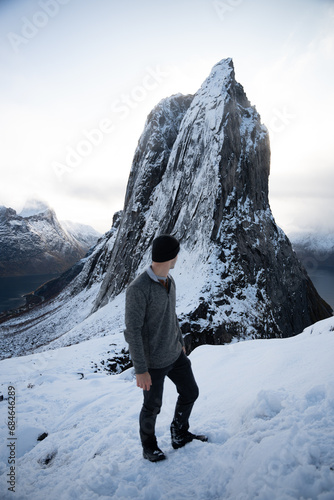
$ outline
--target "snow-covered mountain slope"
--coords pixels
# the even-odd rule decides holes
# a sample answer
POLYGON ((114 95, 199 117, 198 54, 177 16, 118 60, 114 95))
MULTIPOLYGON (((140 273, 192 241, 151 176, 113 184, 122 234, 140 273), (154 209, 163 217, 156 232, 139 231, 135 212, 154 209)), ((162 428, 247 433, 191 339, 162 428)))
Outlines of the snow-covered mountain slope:
POLYGON ((0 444, 0 490, 2 499, 33 500, 127 500, 237 499, 288 500, 334 500, 334 378, 332 353, 334 349, 334 317, 307 328, 302 334, 286 339, 257 340, 221 346, 200 346, 189 355, 200 390, 190 421, 192 431, 208 433, 209 443, 193 442, 176 451, 171 448, 169 430, 177 395, 173 385, 167 378, 162 409, 157 421, 157 435, 160 446, 166 453, 167 460, 158 464, 149 463, 142 458, 138 432, 138 415, 142 401, 142 391, 136 387, 131 368, 119 375, 109 376, 104 372, 94 373, 96 364, 106 359, 121 339, 111 335, 69 347, 0 362, 0 389, 5 398, 0 404, 0 424, 2 440, 0 444), (16 395, 15 466, 15 494, 8 490, 9 453, 8 417, 8 386, 13 387, 16 395))
POLYGON ((86 251, 95 245, 97 240, 103 235, 97 231, 92 227, 88 225, 74 222, 67 220, 65 221, 60 221, 61 226, 65 229, 67 233, 71 235, 75 240, 79 242, 86 251))
POLYGON ((0 259, 0 276, 24 276, 62 273, 83 257, 91 246, 95 245, 100 235, 93 228, 59 223, 55 211, 41 202, 35 201, 25 206, 19 215, 12 208, 0 207, 0 244, 1 248, 0 259))
POLYGON ((248 100, 241 85, 236 81, 232 59, 225 59, 216 65, 195 96, 175 95, 160 102, 149 115, 135 153, 126 193, 123 211, 116 214, 111 231, 104 235, 80 265, 60 294, 20 318, 14 318, 1 325, 0 350, 2 356, 19 355, 38 349, 48 349, 52 345, 67 345, 95 336, 105 335, 114 324, 122 328, 119 318, 124 311, 124 292, 129 282, 150 263, 150 249, 153 238, 163 232, 174 234, 181 241, 181 249, 174 273, 177 287, 177 308, 188 351, 200 344, 220 344, 236 339, 283 337, 299 333, 307 326, 332 314, 331 308, 320 298, 285 234, 276 225, 268 202, 268 184, 270 153, 268 133, 255 109, 248 100))

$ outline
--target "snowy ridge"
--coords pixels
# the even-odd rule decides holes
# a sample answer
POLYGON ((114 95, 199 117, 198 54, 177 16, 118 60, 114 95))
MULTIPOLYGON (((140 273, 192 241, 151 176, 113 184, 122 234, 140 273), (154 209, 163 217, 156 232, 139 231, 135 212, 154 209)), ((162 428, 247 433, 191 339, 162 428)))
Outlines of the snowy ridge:
MULTIPOLYGON (((194 407, 190 422, 192 432, 207 432, 209 443, 192 442, 176 452, 170 445, 169 427, 177 395, 173 384, 166 380, 163 406, 157 422, 157 436, 160 445, 167 455, 167 461, 153 465, 142 459, 138 433, 138 414, 142 400, 142 393, 136 386, 132 369, 111 377, 104 372, 95 373, 94 363, 105 358, 118 339, 110 335, 66 348, 0 361, 0 388, 6 399, 8 385, 14 385, 18 396, 16 465, 18 471, 15 495, 7 490, 8 449, 3 442, 0 449, 0 489, 4 500, 15 497, 19 500, 110 500, 148 500, 218 499, 307 500, 332 500, 334 488, 334 376, 332 366, 332 355, 334 347, 334 317, 310 326, 300 335, 287 339, 258 340, 221 346, 200 346, 190 356, 201 394, 194 407), (48 435, 41 442, 36 439, 44 433, 48 435)), ((1 434, 7 436, 7 399, 0 403, 0 420, 1 434)))

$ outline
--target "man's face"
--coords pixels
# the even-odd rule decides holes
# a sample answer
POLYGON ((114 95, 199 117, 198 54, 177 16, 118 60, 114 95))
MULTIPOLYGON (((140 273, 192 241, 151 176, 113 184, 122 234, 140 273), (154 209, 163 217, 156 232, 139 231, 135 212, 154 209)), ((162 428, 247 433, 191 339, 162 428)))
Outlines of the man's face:
POLYGON ((170 269, 174 269, 178 256, 178 254, 174 259, 170 261, 170 269))

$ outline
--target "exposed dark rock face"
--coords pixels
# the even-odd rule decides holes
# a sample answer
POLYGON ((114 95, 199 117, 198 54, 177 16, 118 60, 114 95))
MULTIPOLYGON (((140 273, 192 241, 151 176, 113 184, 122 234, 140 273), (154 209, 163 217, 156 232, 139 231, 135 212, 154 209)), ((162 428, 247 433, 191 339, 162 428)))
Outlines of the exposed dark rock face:
POLYGON ((149 115, 135 153, 126 193, 123 213, 115 243, 111 252, 109 266, 96 302, 96 309, 106 303, 108 297, 112 294, 116 294, 124 289, 130 278, 136 271, 145 251, 152 240, 146 238, 142 232, 153 202, 152 193, 160 182, 165 172, 173 145, 178 134, 181 122, 194 96, 175 95, 160 102, 149 115))

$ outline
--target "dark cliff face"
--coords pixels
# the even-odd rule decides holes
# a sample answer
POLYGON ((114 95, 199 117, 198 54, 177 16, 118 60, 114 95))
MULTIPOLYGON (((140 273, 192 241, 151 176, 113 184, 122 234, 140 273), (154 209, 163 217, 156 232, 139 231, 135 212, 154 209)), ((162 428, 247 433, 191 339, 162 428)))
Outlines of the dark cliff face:
POLYGON ((109 256, 109 266, 96 301, 95 310, 106 303, 109 297, 122 291, 136 271, 144 253, 150 244, 152 238, 147 238, 143 232, 148 214, 152 205, 152 193, 159 183, 164 175, 172 148, 178 134, 181 122, 194 96, 175 95, 160 102, 149 115, 135 153, 125 197, 124 209, 119 223, 119 227, 115 242, 109 256))
POLYGON ((289 336, 298 333, 311 323, 329 316, 332 310, 318 295, 303 268, 296 257, 286 236, 276 225, 270 210, 268 199, 268 179, 270 167, 270 152, 268 132, 262 124, 255 108, 251 106, 241 85, 236 82, 232 60, 228 59, 217 64, 194 97, 166 99, 151 112, 136 152, 128 186, 123 215, 112 252, 108 269, 95 304, 95 310, 123 290, 136 273, 150 263, 150 244, 155 236, 164 232, 173 234, 180 239, 182 248, 178 265, 180 269, 179 282, 185 275, 201 273, 203 285, 192 298, 192 306, 181 313, 183 333, 189 333, 187 342, 225 342, 233 338, 289 336))

